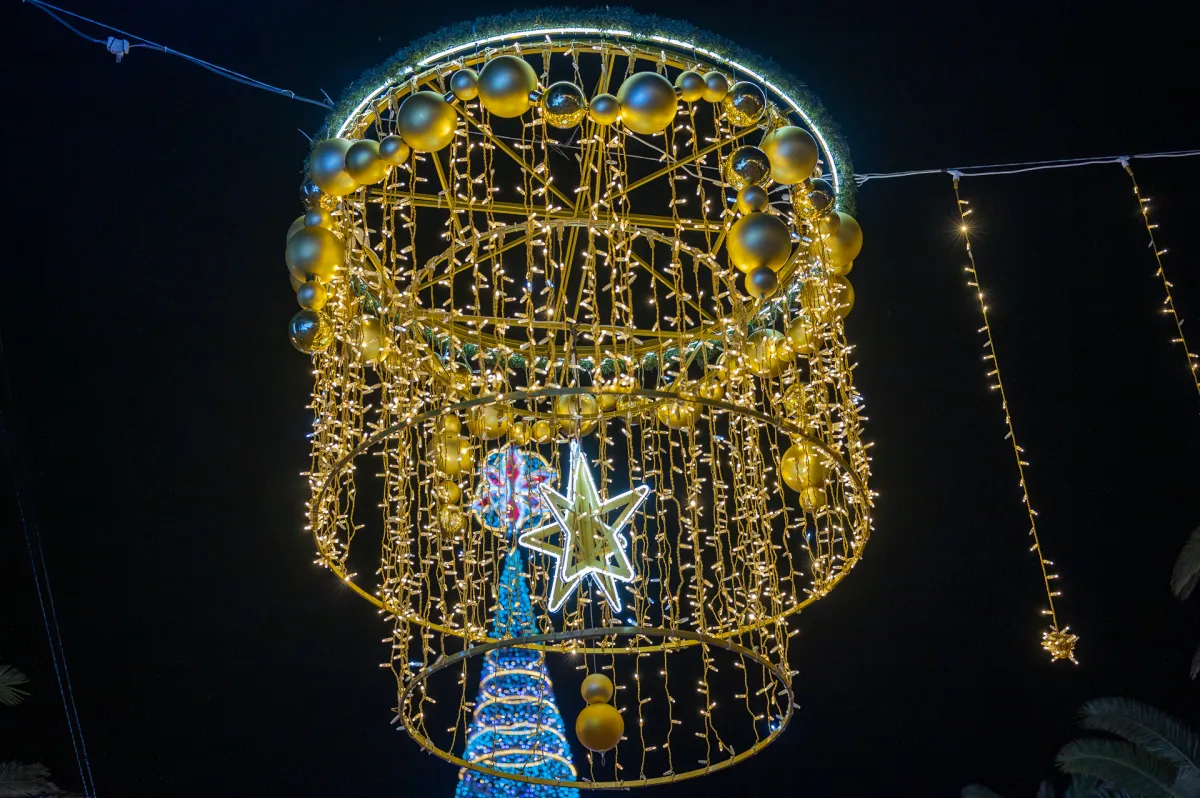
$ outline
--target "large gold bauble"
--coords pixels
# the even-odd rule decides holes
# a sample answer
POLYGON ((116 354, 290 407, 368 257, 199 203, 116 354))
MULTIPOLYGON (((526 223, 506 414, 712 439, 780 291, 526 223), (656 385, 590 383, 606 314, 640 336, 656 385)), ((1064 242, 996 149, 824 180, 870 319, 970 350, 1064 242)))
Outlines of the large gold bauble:
POLYGON ((755 84, 745 81, 741 81, 732 86, 722 101, 726 116, 735 127, 747 127, 756 123, 761 119, 766 110, 767 104, 766 96, 761 88, 755 84))
POLYGON ((305 215, 301 215, 295 219, 288 229, 286 237, 286 241, 290 241, 294 234, 305 228, 305 215))
POLYGON ((453 537, 462 532, 465 526, 465 516, 460 506, 449 504, 442 507, 438 513, 438 522, 444 537, 453 537))
POLYGON ((793 126, 784 126, 776 129, 765 135, 759 145, 768 156, 771 166, 772 178, 778 183, 787 185, 800 183, 810 177, 817 163, 818 157, 817 143, 809 133, 801 128, 793 126))
POLYGON ((479 93, 478 82, 479 76, 475 70, 468 68, 462 68, 453 73, 449 82, 450 89, 456 98, 463 101, 469 101, 475 99, 479 93))
POLYGON ((748 273, 762 265, 778 271, 786 262, 791 252, 790 233, 787 224, 777 216, 764 213, 754 213, 740 218, 730 229, 726 244, 731 264, 743 273, 748 273))
POLYGON ((518 446, 523 446, 529 442, 531 434, 531 425, 525 421, 519 420, 512 423, 508 430, 508 441, 518 446))
POLYGON ((537 74, 531 65, 522 58, 511 55, 501 55, 487 62, 478 75, 478 95, 482 105, 491 113, 502 118, 511 118, 521 116, 531 107, 531 100, 529 95, 537 89, 537 74))
POLYGON ((614 692, 614 685, 609 677, 601 673, 591 673, 581 682, 581 695, 588 704, 607 703, 611 698, 614 692))
POLYGON ((305 309, 319 311, 324 307, 328 299, 328 293, 324 287, 319 281, 314 280, 305 283, 297 291, 296 296, 298 304, 305 309))
POLYGON ((551 422, 545 419, 541 419, 534 422, 531 431, 532 439, 537 443, 542 444, 550 442, 554 437, 554 427, 551 422))
POLYGON ((729 91, 729 82, 727 77, 723 74, 719 72, 710 72, 704 76, 705 86, 703 99, 710 102, 719 102, 723 100, 729 91))
POLYGON ((336 269, 342 265, 344 254, 343 240, 330 231, 321 227, 305 227, 295 233, 287 243, 285 251, 285 258, 289 271, 299 279, 307 281, 309 275, 315 275, 322 283, 328 283, 332 278, 336 269))
POLYGON ((725 180, 734 188, 739 190, 748 186, 760 186, 770 181, 771 175, 770 164, 766 155, 761 149, 751 146, 742 146, 733 151, 725 162, 725 180))
POLYGON ((315 145, 310 155, 309 171, 314 182, 325 193, 334 196, 344 196, 357 190, 359 185, 347 172, 345 166, 345 157, 353 142, 347 139, 335 138, 321 141, 315 145))
POLYGON ((458 416, 450 414, 439 416, 435 424, 435 428, 439 434, 458 435, 461 431, 462 427, 462 423, 458 416))
POLYGON ((769 196, 763 187, 752 184, 742 187, 739 191, 736 202, 738 210, 744 214, 764 211, 769 205, 769 196))
POLYGON ((382 325, 379 319, 374 317, 363 317, 351 323, 348 332, 348 341, 354 350, 364 362, 370 363, 377 360, 380 353, 382 341, 382 325))
POLYGON ((411 153, 411 148, 400 136, 392 134, 385 137, 379 142, 379 155, 382 160, 391 165, 401 165, 407 161, 411 153))
POLYGON ((436 152, 446 147, 453 140, 457 124, 457 115, 453 108, 441 95, 431 91, 423 91, 412 94, 404 100, 398 111, 397 126, 404 142, 416 152, 436 152))
POLYGON ((691 427, 696 422, 697 410, 694 404, 682 401, 669 401, 657 407, 656 416, 659 422, 668 428, 677 430, 691 427))
POLYGON ((795 443, 785 451, 779 463, 779 473, 784 482, 793 490, 800 492, 810 488, 823 488, 828 478, 828 470, 824 464, 824 455, 809 444, 795 443))
POLYGON ((470 448, 469 442, 466 438, 456 435, 447 434, 439 436, 434 440, 433 447, 434 465, 438 471, 448 476, 456 476, 464 470, 464 452, 469 454, 470 448))
POLYGON ((619 711, 610 703, 592 703, 585 707, 577 718, 575 728, 578 739, 585 748, 594 752, 601 752, 611 750, 619 743, 624 731, 623 719, 619 711))
POLYGON ((825 240, 825 247, 828 253, 829 266, 836 268, 844 267, 856 258, 861 250, 863 242, 863 234, 860 226, 855 219, 847 214, 837 211, 836 214, 840 220, 836 233, 825 240))
POLYGON ((620 117, 621 110, 619 100, 611 94, 599 94, 592 99, 588 111, 589 118, 598 125, 605 126, 615 123, 620 117))
POLYGON ((378 183, 386 177, 388 170, 388 164, 381 159, 380 154, 379 143, 370 139, 355 141, 346 153, 346 171, 358 183, 364 185, 370 185, 378 183))
POLYGON ((501 437, 508 431, 512 421, 512 414, 507 406, 493 404, 473 408, 468 417, 468 427, 475 436, 489 440, 501 437))
POLYGON ((773 269, 767 266, 759 266, 746 274, 744 282, 747 293, 756 299, 765 299, 775 294, 779 285, 778 277, 773 269))
POLYGON ((632 75, 623 82, 617 93, 621 118, 627 128, 636 133, 646 135, 661 132, 673 123, 677 109, 677 99, 674 88, 666 78, 656 72, 640 72, 632 75))
POLYGON ((449 480, 445 480, 440 483, 437 488, 438 497, 443 502, 447 504, 455 504, 460 500, 462 493, 460 486, 455 482, 449 480))
POLYGON ((312 310, 305 309, 298 312, 293 316, 289 324, 289 337, 293 346, 298 350, 307 354, 325 350, 334 339, 334 331, 332 319, 327 314, 312 310))
POLYGON ((773 376, 779 374, 787 363, 786 339, 782 333, 773 329, 761 329, 752 333, 747 337, 741 354, 744 365, 755 375, 761 377, 773 376))
POLYGON ((815 352, 818 342, 816 327, 811 320, 803 316, 798 316, 791 321, 786 329, 786 333, 791 351, 798 355, 809 357, 815 352))
POLYGON ((823 179, 814 179, 807 182, 804 187, 797 208, 801 216, 810 220, 816 220, 825 218, 833 212, 836 201, 836 195, 831 185, 823 179))
POLYGON ((706 87, 705 80, 701 74, 692 70, 685 70, 676 77, 674 84, 680 92, 679 96, 683 101, 691 103, 703 99, 706 87))
POLYGON ((855 298, 854 290, 850 282, 844 277, 835 276, 830 279, 829 288, 830 301, 834 314, 844 319, 849 314, 853 307, 855 298))
POLYGON ((587 114, 587 102, 582 90, 572 82, 562 81, 553 84, 547 88, 541 99, 546 122, 554 127, 564 129, 574 127, 580 123, 587 114))
POLYGON ((827 215, 817 222, 817 230, 822 238, 827 238, 834 235, 839 231, 841 223, 841 215, 836 212, 827 215))
POLYGON ((555 397, 553 404, 553 410, 559 430, 565 434, 571 435, 575 433, 578 420, 578 435, 587 435, 596 428, 599 415, 599 408, 595 397, 587 394, 581 395, 563 395, 555 397))
POLYGON ((303 217, 305 227, 321 227, 332 230, 335 224, 335 220, 329 210, 319 207, 308 210, 303 217))

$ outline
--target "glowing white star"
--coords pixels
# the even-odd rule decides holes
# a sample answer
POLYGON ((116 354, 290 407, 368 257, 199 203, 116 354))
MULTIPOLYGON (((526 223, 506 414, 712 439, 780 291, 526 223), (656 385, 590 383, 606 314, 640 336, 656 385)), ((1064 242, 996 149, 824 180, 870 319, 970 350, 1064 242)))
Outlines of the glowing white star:
POLYGON ((548 503, 554 522, 524 532, 518 539, 519 545, 555 558, 556 564, 550 587, 549 609, 556 612, 584 578, 590 576, 614 611, 622 609, 615 582, 630 582, 636 574, 626 549, 627 541, 621 530, 631 519, 651 490, 645 486, 638 486, 622 494, 603 501, 600 497, 578 441, 571 441, 570 472, 566 497, 544 484, 539 487, 548 503), (615 509, 620 511, 615 521, 609 523, 606 516, 615 509), (561 537, 558 545, 551 543, 550 538, 557 533, 561 537))

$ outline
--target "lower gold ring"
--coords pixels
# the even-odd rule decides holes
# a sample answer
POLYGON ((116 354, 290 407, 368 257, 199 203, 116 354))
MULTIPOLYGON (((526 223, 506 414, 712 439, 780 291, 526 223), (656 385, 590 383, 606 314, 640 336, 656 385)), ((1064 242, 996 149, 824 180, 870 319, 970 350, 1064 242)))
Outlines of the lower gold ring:
MULTIPOLYGON (((443 657, 414 674, 399 694, 399 716, 407 733, 426 750, 449 763, 474 772, 529 784, 586 789, 619 789, 670 784, 704 776, 729 768, 759 753, 777 739, 788 726, 794 711, 794 696, 787 673, 762 655, 729 640, 686 630, 625 626, 554 633, 491 641, 479 644, 450 656, 443 657), (498 770, 467 761, 439 747, 411 724, 407 710, 418 687, 426 683, 431 675, 454 665, 497 649, 516 648, 581 654, 585 649, 562 646, 563 641, 576 641, 614 637, 635 637, 678 638, 692 646, 701 645, 726 650, 756 662, 768 671, 786 695, 784 712, 767 736, 750 747, 721 762, 692 770, 663 776, 613 781, 560 781, 527 776, 519 773, 498 770)), ((628 653, 635 656, 652 649, 640 647, 628 653)), ((608 655, 624 653, 617 649, 604 648, 608 655)))

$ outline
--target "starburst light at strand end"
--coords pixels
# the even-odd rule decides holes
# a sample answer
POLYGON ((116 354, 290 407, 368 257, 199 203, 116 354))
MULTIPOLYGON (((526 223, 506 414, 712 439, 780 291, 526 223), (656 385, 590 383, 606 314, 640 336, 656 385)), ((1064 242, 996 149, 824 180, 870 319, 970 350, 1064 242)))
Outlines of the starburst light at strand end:
POLYGON ((1042 647, 1051 655, 1051 661, 1063 659, 1069 659, 1072 663, 1079 664, 1074 654, 1075 645, 1079 639, 1077 635, 1070 633, 1069 627, 1065 627, 1061 630, 1052 628, 1043 633, 1042 647))
POLYGON ((650 492, 648 486, 637 486, 617 496, 602 501, 592 477, 587 460, 577 439, 571 442, 570 471, 567 496, 563 496, 545 484, 540 487, 554 521, 524 533, 517 541, 520 545, 555 558, 556 564, 550 586, 549 609, 556 612, 584 579, 590 576, 614 611, 622 609, 615 582, 630 582, 636 575, 626 547, 629 543, 621 532, 650 492), (610 524, 605 517, 614 510, 620 511, 617 519, 610 524), (552 544, 549 538, 558 534, 559 544, 552 544))

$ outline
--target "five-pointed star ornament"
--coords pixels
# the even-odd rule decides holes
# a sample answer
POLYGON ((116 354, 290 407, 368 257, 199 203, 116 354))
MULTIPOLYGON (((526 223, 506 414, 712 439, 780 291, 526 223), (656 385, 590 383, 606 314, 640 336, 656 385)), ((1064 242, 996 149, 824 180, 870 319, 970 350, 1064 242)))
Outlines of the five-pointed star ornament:
POLYGON ((518 539, 519 545, 555 558, 557 562, 550 584, 549 609, 556 612, 584 578, 590 576, 615 612, 622 609, 615 582, 630 582, 636 575, 626 547, 627 541, 621 531, 650 493, 648 486, 638 486, 627 492, 605 500, 601 499, 578 441, 572 441, 567 495, 563 496, 547 485, 539 486, 555 522, 523 532, 518 539), (606 520, 612 511, 620 511, 613 521, 606 520), (559 544, 550 543, 553 536, 558 536, 559 544))

